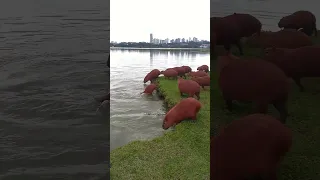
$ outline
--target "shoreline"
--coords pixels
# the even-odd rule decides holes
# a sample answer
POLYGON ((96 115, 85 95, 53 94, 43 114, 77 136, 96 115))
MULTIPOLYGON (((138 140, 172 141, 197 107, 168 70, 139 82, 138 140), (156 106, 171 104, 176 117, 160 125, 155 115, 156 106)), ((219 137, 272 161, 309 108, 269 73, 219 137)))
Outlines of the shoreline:
POLYGON ((110 50, 193 50, 204 51, 208 51, 209 53, 210 49, 208 48, 144 48, 128 47, 110 47, 110 50))

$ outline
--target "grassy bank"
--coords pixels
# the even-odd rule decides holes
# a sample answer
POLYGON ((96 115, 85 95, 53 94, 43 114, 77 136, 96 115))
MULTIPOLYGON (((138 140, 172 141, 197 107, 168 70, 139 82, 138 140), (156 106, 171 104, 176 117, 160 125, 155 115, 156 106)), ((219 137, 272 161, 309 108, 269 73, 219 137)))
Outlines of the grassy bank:
MULTIPOLYGON (((287 120, 287 126, 291 128, 293 133, 293 145, 291 150, 284 159, 279 172, 279 180, 315 180, 320 179, 320 112, 319 114, 320 106, 320 78, 306 78, 301 81, 306 88, 306 92, 301 93, 295 84, 292 85, 288 107, 290 115, 287 120)), ((213 121, 211 124, 211 134, 214 135, 221 126, 229 123, 236 118, 238 118, 248 114, 251 112, 251 104, 234 105, 234 112, 230 113, 225 108, 225 104, 222 98, 217 84, 218 76, 214 71, 212 74, 212 99, 214 103, 214 108, 212 108, 213 121)), ((251 49, 246 47, 244 52, 248 57, 253 55, 258 56, 260 51, 256 49, 251 49)), ((278 117, 278 112, 270 105, 270 114, 273 114, 278 117)), ((211 58, 211 66, 213 69, 216 63, 214 55, 211 58)), ((236 48, 233 48, 235 53, 238 52, 236 48)))
MULTIPOLYGON (((110 171, 111 179, 118 180, 145 180, 157 180, 155 179, 163 180, 180 179, 182 180, 209 179, 210 173, 210 151, 209 138, 210 128, 210 88, 206 87, 206 89, 201 91, 200 100, 203 106, 198 114, 196 122, 185 121, 177 125, 175 131, 168 131, 162 136, 149 141, 136 141, 112 151, 110 155, 112 165, 110 171)), ((171 107, 180 101, 180 94, 178 91, 177 80, 168 80, 161 77, 158 82, 159 86, 159 90, 163 96, 166 103, 171 107)))

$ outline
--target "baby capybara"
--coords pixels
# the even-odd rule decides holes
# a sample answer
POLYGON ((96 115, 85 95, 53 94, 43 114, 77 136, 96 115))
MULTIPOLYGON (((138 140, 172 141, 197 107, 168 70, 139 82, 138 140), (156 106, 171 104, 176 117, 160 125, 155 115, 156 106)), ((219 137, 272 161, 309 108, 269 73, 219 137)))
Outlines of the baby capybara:
POLYGON ((257 108, 255 112, 263 113, 267 113, 268 108, 268 104, 273 104, 275 108, 279 111, 282 122, 285 122, 287 115, 287 102, 289 90, 289 82, 286 75, 280 68, 273 64, 264 60, 257 58, 238 58, 236 59, 228 55, 218 56, 218 62, 220 70, 219 80, 219 84, 222 94, 227 106, 228 110, 232 112, 232 100, 243 101, 250 101, 255 103, 257 108))
POLYGON ((210 76, 205 76, 203 77, 194 77, 190 80, 192 80, 196 82, 204 89, 205 86, 210 86, 210 76))
POLYGON ((175 68, 171 68, 178 72, 178 76, 183 77, 185 77, 185 68, 181 67, 173 67, 175 68))
POLYGON ((159 70, 158 69, 154 69, 146 75, 144 79, 144 83, 145 83, 149 81, 154 82, 155 79, 158 78, 159 75, 161 74, 159 70))
POLYGON ((167 129, 172 126, 174 126, 178 124, 182 121, 186 119, 190 119, 195 120, 197 119, 197 114, 201 108, 201 103, 195 99, 193 98, 185 98, 187 99, 183 99, 177 104, 172 108, 170 110, 166 115, 164 119, 162 127, 166 130, 167 129))
POLYGON ((206 65, 201 65, 203 66, 199 66, 197 69, 198 71, 202 71, 209 72, 209 67, 206 65))
POLYGON ((163 74, 165 78, 176 78, 178 76, 178 72, 173 69, 168 69, 164 71, 162 71, 162 75, 163 74))
POLYGON ((208 73, 207 73, 203 71, 199 71, 195 72, 192 72, 188 73, 188 76, 195 77, 201 77, 208 76, 208 73))
POLYGON ((278 27, 280 28, 284 28, 295 29, 297 30, 301 28, 302 29, 300 30, 309 36, 311 36, 314 32, 316 37, 317 36, 316 19, 315 15, 309 11, 297 11, 290 15, 284 17, 279 20, 278 27))
POLYGON ((199 100, 200 98, 200 85, 196 82, 192 80, 186 80, 182 78, 179 77, 178 80, 178 88, 182 97, 183 93, 187 94, 190 96, 188 97, 193 97, 195 94, 199 100))
POLYGON ((210 142, 210 180, 244 180, 248 179, 261 180, 277 180, 277 170, 283 158, 291 148, 292 144, 292 135, 291 130, 273 117, 265 114, 252 114, 233 121, 227 126, 216 136, 210 142))
POLYGON ((306 77, 320 77, 320 46, 308 46, 295 49, 291 49, 269 48, 265 50, 265 55, 264 59, 275 64, 283 70, 287 76, 293 79, 295 83, 299 86, 301 92, 303 92, 304 88, 301 83, 299 79, 306 77))
POLYGON ((188 73, 192 71, 191 67, 187 66, 181 66, 183 69, 184 67, 185 73, 188 73))
POLYGON ((153 91, 157 88, 156 84, 152 84, 148 85, 145 89, 144 92, 140 93, 143 94, 141 93, 149 94, 149 95, 153 93, 153 91))

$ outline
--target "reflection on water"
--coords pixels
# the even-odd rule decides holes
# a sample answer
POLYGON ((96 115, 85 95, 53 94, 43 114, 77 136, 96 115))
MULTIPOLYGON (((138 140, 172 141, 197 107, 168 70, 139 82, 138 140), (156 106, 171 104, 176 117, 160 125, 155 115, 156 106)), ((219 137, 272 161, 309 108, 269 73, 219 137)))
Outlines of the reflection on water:
POLYGON ((144 91, 145 86, 143 83, 144 76, 153 69, 163 70, 169 67, 187 65, 195 70, 199 66, 205 64, 209 65, 210 58, 209 52, 189 51, 185 51, 175 50, 171 51, 165 50, 111 50, 111 67, 110 78, 111 82, 110 87, 111 96, 110 119, 111 142, 110 143, 111 149, 113 149, 126 144, 131 141, 149 139, 163 134, 162 123, 164 115, 163 102, 155 95, 151 96, 141 95, 139 94, 144 91))

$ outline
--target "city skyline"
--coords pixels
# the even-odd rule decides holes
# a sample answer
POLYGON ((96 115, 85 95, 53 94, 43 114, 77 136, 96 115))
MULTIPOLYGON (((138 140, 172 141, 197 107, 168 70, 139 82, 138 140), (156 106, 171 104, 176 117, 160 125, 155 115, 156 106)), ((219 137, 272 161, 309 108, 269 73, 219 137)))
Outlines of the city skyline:
POLYGON ((200 40, 210 40, 210 1, 202 0, 196 2, 189 0, 177 0, 173 1, 165 0, 138 0, 134 1, 124 0, 111 0, 110 5, 111 5, 110 14, 110 41, 123 42, 150 42, 150 32, 161 39, 170 39, 196 37, 200 40))

